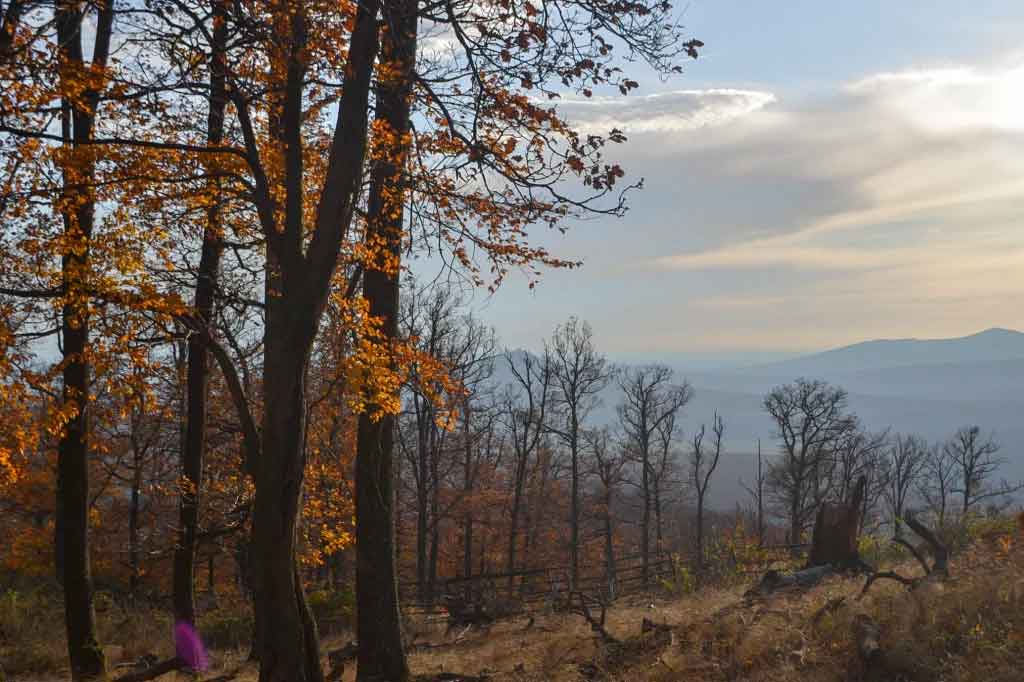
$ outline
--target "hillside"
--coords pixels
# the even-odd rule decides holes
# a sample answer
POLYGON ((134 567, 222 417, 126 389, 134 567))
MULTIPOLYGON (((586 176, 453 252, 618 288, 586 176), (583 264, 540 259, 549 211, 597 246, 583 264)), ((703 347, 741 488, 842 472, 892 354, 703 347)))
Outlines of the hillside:
MULTIPOLYGON (((880 581, 862 598, 863 576, 834 576, 805 591, 779 591, 762 598, 744 595, 757 577, 734 574, 727 585, 674 596, 665 592, 618 601, 606 612, 605 629, 618 643, 604 643, 579 613, 547 611, 498 622, 487 631, 471 630, 446 635, 444 622, 407 621, 411 669, 419 682, 446 680, 473 682, 573 682, 584 680, 659 682, 714 682, 730 680, 765 682, 868 680, 875 682, 1009 682, 1021 680, 1018 663, 1024 654, 1024 538, 1016 523, 1006 519, 984 527, 971 546, 951 557, 949 579, 927 580, 911 592, 893 581, 880 581), (859 653, 856 624, 866 617, 878 625, 881 654, 868 665, 859 653)), ((108 656, 126 671, 142 652, 167 655, 166 623, 135 614, 103 611, 99 617, 109 635, 108 656)), ((43 638, 43 628, 57 616, 53 608, 11 621, 13 603, 3 605, 0 621, 12 646, 27 632, 39 636, 36 645, 55 652, 50 672, 17 673, 26 651, 8 648, 6 660, 11 680, 40 682, 63 679, 60 635, 43 638)), ((254 664, 245 661, 246 640, 211 652, 212 669, 199 679, 248 682, 257 679, 254 664)), ((344 649, 352 634, 345 632, 324 640, 322 648, 329 669, 331 653, 344 649)), ((921 576, 921 568, 912 560, 897 558, 886 567, 906 576, 921 576)), ((355 680, 351 664, 342 675, 328 678, 345 682, 355 680)), ((231 622, 227 613, 213 612, 223 622, 231 622)))

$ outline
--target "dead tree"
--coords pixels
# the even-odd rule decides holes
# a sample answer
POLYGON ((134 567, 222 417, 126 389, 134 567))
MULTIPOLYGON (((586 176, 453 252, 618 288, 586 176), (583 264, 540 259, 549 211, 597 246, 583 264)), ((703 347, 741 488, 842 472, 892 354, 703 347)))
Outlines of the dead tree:
POLYGON ((931 566, 918 549, 902 537, 896 537, 893 541, 907 548, 923 568, 925 575, 907 577, 892 571, 875 571, 867 579, 858 598, 862 598, 876 581, 885 579, 899 582, 911 590, 915 589, 925 581, 934 578, 947 578, 949 574, 948 563, 948 550, 935 533, 912 516, 908 516, 905 520, 907 527, 923 539, 930 549, 932 556, 931 566))
POLYGON ((813 586, 829 575, 840 570, 861 570, 868 568, 858 554, 858 537, 862 506, 867 480, 865 476, 860 476, 850 499, 841 504, 825 503, 820 507, 814 529, 811 552, 805 569, 789 574, 783 574, 775 570, 767 571, 758 584, 746 592, 747 599, 763 596, 784 589, 806 589, 813 586))
POLYGON ((866 476, 860 476, 850 499, 841 503, 825 503, 819 508, 812 538, 812 545, 807 567, 830 565, 840 568, 856 567, 862 565, 858 549, 858 540, 861 512, 867 481, 866 476))

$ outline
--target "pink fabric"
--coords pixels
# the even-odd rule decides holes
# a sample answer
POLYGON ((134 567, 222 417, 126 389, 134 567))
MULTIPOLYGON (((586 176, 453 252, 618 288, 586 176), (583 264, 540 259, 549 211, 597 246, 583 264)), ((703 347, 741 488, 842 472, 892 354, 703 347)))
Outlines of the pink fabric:
POLYGON ((209 660, 198 633, 191 625, 184 621, 180 621, 175 624, 174 633, 176 656, 185 663, 193 670, 204 671, 209 668, 209 660))

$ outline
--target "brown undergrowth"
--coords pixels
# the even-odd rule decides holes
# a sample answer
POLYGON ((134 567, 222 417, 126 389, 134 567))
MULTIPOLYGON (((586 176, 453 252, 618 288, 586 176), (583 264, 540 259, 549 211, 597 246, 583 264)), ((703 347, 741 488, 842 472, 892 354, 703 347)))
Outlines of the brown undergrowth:
MULTIPOLYGON (((1009 682, 1023 680, 1024 630, 1024 535, 1013 525, 1005 524, 978 531, 973 542, 952 557, 948 581, 925 581, 912 592, 894 581, 877 582, 863 598, 858 598, 865 579, 859 576, 834 576, 805 592, 781 592, 759 600, 743 600, 744 588, 704 589, 684 597, 623 599, 608 610, 604 628, 615 644, 601 640, 581 616, 565 613, 499 621, 487 633, 472 631, 445 637, 443 623, 424 628, 409 658, 414 673, 423 680, 454 672, 488 677, 495 682, 571 681, 593 679, 651 682, 793 682, 855 682, 866 680, 893 682, 1009 682), (868 672, 859 658, 854 635, 854 621, 865 614, 879 625, 884 664, 868 672), (670 626, 668 631, 641 633, 643 619, 670 626)), ((64 666, 59 611, 40 603, 15 603, 0 608, 4 640, 1 660, 9 680, 61 680, 64 666), (14 637, 31 645, 27 650, 10 646, 14 637)), ((118 614, 119 622, 101 613, 112 661, 130 660, 141 652, 160 654, 168 648, 166 620, 155 613, 118 614)), ((244 662, 245 646, 212 651, 213 669, 204 676, 209 679, 231 673, 241 682, 256 679, 256 668, 244 662)), ((920 575, 920 567, 914 560, 904 560, 890 567, 905 575, 920 575)), ((324 641, 325 654, 351 638, 343 634, 324 641)), ((346 670, 343 680, 354 680, 353 670, 346 670)))

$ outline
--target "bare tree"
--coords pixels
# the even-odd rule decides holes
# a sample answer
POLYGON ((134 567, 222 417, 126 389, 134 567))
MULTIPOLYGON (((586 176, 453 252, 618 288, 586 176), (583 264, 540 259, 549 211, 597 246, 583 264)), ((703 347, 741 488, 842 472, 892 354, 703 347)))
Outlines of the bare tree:
POLYGON ((927 450, 922 467, 922 474, 916 486, 918 492, 936 518, 937 526, 940 530, 946 528, 951 496, 956 483, 957 475, 957 464, 940 442, 936 443, 927 450))
POLYGON ((513 464, 508 548, 506 558, 507 572, 515 571, 519 524, 523 510, 524 495, 530 461, 540 444, 546 429, 546 422, 552 387, 551 355, 545 351, 540 358, 525 352, 505 351, 505 361, 513 377, 513 383, 508 388, 502 401, 502 407, 512 446, 513 464))
POLYGON ((631 451, 635 453, 640 466, 640 486, 643 508, 640 545, 642 580, 645 587, 649 584, 651 514, 653 509, 654 495, 653 457, 655 453, 655 436, 660 426, 668 419, 674 417, 689 401, 693 394, 691 386, 684 380, 682 384, 673 384, 673 371, 665 365, 649 365, 628 370, 619 377, 619 384, 623 392, 623 400, 618 409, 619 419, 631 451))
POLYGON ((865 477, 865 490, 861 497, 860 526, 865 528, 869 520, 877 519, 888 481, 888 462, 885 451, 889 438, 888 430, 870 432, 862 428, 858 419, 851 416, 849 422, 851 427, 839 434, 833 447, 833 454, 829 462, 832 466, 823 466, 827 480, 828 500, 841 504, 853 498, 854 488, 861 477, 865 477))
POLYGON ((696 551, 698 570, 704 570, 704 516, 706 497, 712 477, 719 463, 725 427, 723 419, 715 412, 712 423, 713 442, 708 445, 705 444, 706 427, 703 423, 692 437, 689 455, 688 479, 696 495, 696 551))
POLYGON ((604 540, 605 579, 608 599, 614 599, 617 591, 617 578, 615 568, 613 505, 626 475, 625 468, 629 460, 626 451, 615 443, 608 427, 583 432, 590 455, 590 470, 599 482, 598 497, 598 506, 604 540))
POLYGON ((958 477, 957 486, 951 491, 961 495, 961 513, 964 518, 981 502, 995 498, 1007 496, 1021 489, 1024 484, 1011 485, 1005 481, 993 486, 992 479, 1000 467, 1006 463, 1006 459, 995 455, 1001 449, 991 436, 982 439, 980 427, 973 425, 960 428, 943 446, 946 455, 955 463, 958 477))
POLYGON ((653 498, 652 505, 654 521, 655 551, 659 554, 664 550, 663 513, 672 501, 670 494, 673 487, 682 488, 674 477, 678 472, 678 453, 675 447, 678 429, 676 415, 672 414, 656 428, 656 448, 651 460, 650 483, 653 498))
POLYGON ((592 330, 589 324, 571 316, 567 322, 556 327, 550 343, 549 351, 552 361, 553 378, 555 387, 554 400, 560 412, 558 422, 549 426, 550 430, 562 440, 569 449, 570 459, 570 588, 575 590, 579 579, 579 527, 581 486, 580 460, 583 423, 591 410, 599 401, 598 394, 609 382, 614 372, 605 357, 597 353, 594 347, 592 330))
POLYGON ((780 457, 770 465, 766 483, 773 498, 789 521, 789 543, 799 543, 803 533, 813 520, 816 509, 828 494, 830 485, 828 477, 832 464, 833 451, 840 437, 856 426, 855 421, 846 413, 847 395, 845 390, 822 381, 801 378, 794 383, 776 387, 764 398, 763 405, 775 423, 780 446, 780 457))
POLYGON ((764 494, 766 479, 766 473, 764 469, 762 456, 760 439, 758 439, 757 450, 757 471, 753 487, 746 485, 741 479, 740 484, 749 495, 753 504, 754 510, 758 541, 759 547, 763 547, 764 543, 765 530, 764 511, 764 494))
POLYGON ((921 436, 897 434, 887 451, 889 466, 889 474, 885 491, 885 499, 891 514, 894 534, 899 538, 902 532, 903 518, 910 494, 919 483, 926 466, 928 454, 928 444, 921 436))
MULTIPOLYGON (((455 437, 439 424, 440 411, 455 405, 438 405, 431 376, 433 368, 425 378, 418 364, 413 364, 406 388, 408 411, 412 423, 399 432, 407 436, 412 430, 411 446, 408 437, 400 438, 400 445, 409 463, 415 496, 417 525, 416 542, 417 597, 423 604, 433 601, 440 550, 440 525, 449 510, 441 505, 441 485, 460 464, 465 474, 467 463, 459 460, 458 454, 467 454, 463 448, 457 455, 449 445, 455 437)), ((458 312, 465 302, 451 287, 435 285, 420 288, 412 281, 407 288, 409 293, 402 310, 401 333, 408 338, 415 338, 420 349, 431 358, 442 363, 450 376, 467 393, 457 398, 465 413, 463 433, 468 429, 468 408, 470 399, 493 371, 495 340, 493 330, 483 325, 471 315, 458 312)))

